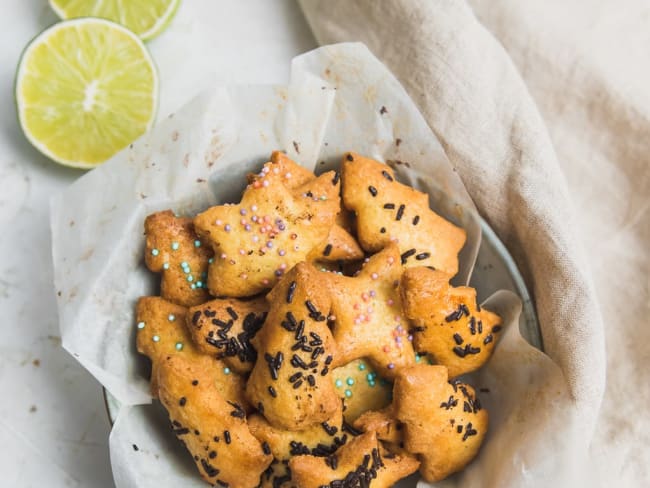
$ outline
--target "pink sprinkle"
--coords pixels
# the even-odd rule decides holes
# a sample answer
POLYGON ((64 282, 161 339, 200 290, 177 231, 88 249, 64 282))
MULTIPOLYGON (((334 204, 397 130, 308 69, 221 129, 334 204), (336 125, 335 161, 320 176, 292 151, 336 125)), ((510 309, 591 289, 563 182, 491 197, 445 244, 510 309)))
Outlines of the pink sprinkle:
POLYGON ((394 259, 392 256, 388 258, 388 262, 389 264, 393 264, 394 263, 394 259))
POLYGON ((373 290, 372 289, 369 293, 370 297, 374 297, 372 298, 376 297, 376 292, 373 290))
POLYGON ((397 314, 394 318, 396 322, 400 322, 401 321, 401 317, 398 315, 397 314))
POLYGON ((217 219, 215 222, 215 225, 220 226, 221 226, 223 222, 221 220, 217 219))
POLYGON ((373 312, 373 308, 372 306, 368 306, 367 309, 367 313, 372 314, 373 312))
POLYGON ((329 315, 327 318, 328 321, 336 321, 336 316, 334 315, 329 315))
POLYGON ((278 173, 279 175, 279 170, 278 168, 274 168, 273 171, 273 173, 277 175, 278 173))
POLYGON ((285 270, 287 267, 286 263, 282 263, 279 268, 282 270, 285 270))
POLYGON ((363 320, 362 321, 366 319, 366 316, 363 314, 361 314, 358 316, 359 320, 363 320))
POLYGON ((409 342, 412 342, 413 340, 413 335, 409 335, 407 338, 409 342))
POLYGON ((241 274, 241 278, 245 280, 249 277, 248 276, 247 274, 241 274))
POLYGON ((374 280, 378 279, 378 274, 376 273, 372 273, 371 276, 372 279, 374 280))
POLYGON ((386 345, 386 346, 383 347, 383 351, 385 352, 389 352, 390 351, 390 347, 386 345))
POLYGON ((262 184, 263 187, 268 187, 269 185, 269 184, 268 180, 264 180, 262 184))
POLYGON ((391 370, 395 368, 395 365, 392 363, 390 363, 387 365, 388 369, 392 369, 391 370))
POLYGON ((353 306, 353 307, 355 310, 359 310, 360 307, 358 303, 355 303, 353 306))
POLYGON ((264 285, 268 285, 269 284, 269 280, 265 278, 265 279, 262 280, 262 282, 264 285))
POLYGON ((264 222, 269 223, 271 222, 271 217, 267 215, 265 216, 264 217, 264 222))
POLYGON ((241 225, 246 225, 247 222, 246 219, 241 219, 240 221, 241 225))
POLYGON ((254 235, 252 239, 253 241, 253 242, 257 243, 259 241, 259 237, 256 235, 254 235))
POLYGON ((255 205, 252 205, 251 209, 254 213, 255 212, 258 210, 258 207, 255 205))
POLYGON ((388 305, 391 306, 395 303, 394 302, 393 299, 388 299, 387 302, 388 305))
POLYGON ((364 291, 361 296, 362 300, 366 301, 368 300, 368 296, 364 291))
POLYGON ((369 262, 369 258, 365 258, 364 261, 364 263, 368 263, 369 262))
POLYGON ((358 325, 362 322, 361 321, 359 318, 356 318, 354 321, 355 324, 358 325))
POLYGON ((291 179, 292 175, 290 172, 288 172, 285 174, 285 178, 289 179, 290 177, 291 179))
POLYGON ((246 253, 247 252, 243 249, 240 249, 239 252, 240 255, 245 255, 246 253))
POLYGON ((264 234, 264 232, 265 234, 267 230, 266 226, 262 226, 259 230, 260 230, 260 232, 264 234))
POLYGON ((256 223, 258 221, 258 217, 255 215, 254 214, 251 218, 252 221, 256 223))
POLYGON ((227 257, 228 256, 224 253, 223 252, 220 256, 221 259, 226 259, 227 257))
POLYGON ((280 256, 284 256, 286 253, 287 252, 281 249, 278 252, 278 253, 280 256))

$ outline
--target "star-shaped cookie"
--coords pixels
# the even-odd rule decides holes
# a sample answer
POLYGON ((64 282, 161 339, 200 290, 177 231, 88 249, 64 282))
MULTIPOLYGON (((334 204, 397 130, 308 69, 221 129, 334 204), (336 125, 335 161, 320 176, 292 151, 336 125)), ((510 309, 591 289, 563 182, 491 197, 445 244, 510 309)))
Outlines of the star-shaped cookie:
POLYGON ((409 325, 401 310, 398 285, 403 270, 400 260, 399 248, 392 242, 382 251, 370 257, 356 277, 350 277, 329 273, 324 273, 328 280, 332 298, 333 332, 339 353, 335 365, 341 365, 362 357, 369 359, 380 375, 391 379, 399 369, 414 363, 415 356, 408 332, 409 325))
POLYGON ((212 250, 199 239, 195 232, 191 218, 176 217, 170 209, 149 215, 145 220, 145 263, 150 270, 161 274, 161 296, 170 301, 183 306, 193 306, 204 302, 209 298, 206 281, 208 266, 208 261, 212 255, 212 250))
POLYGON ((334 172, 328 172, 295 188, 288 186, 286 182, 294 176, 288 172, 283 173, 272 161, 265 164, 261 173, 252 177, 239 204, 222 205, 213 207, 198 215, 194 221, 197 234, 212 246, 215 255, 208 272, 208 288, 213 295, 234 297, 251 296, 270 288, 294 265, 305 260, 312 250, 326 239, 334 223, 340 207, 339 184, 334 172))
POLYGON ((400 287, 404 312, 413 325, 414 345, 418 352, 432 355, 436 363, 447 367, 452 378, 478 369, 489 359, 493 351, 501 325, 501 318, 494 313, 480 307, 476 300, 476 290, 470 287, 452 287, 448 281, 449 276, 442 272, 420 267, 407 269, 402 276, 400 287))
POLYGON ((394 387, 394 405, 396 418, 403 423, 404 446, 410 452, 416 454, 422 462, 420 469, 422 476, 429 482, 438 481, 464 468, 477 454, 487 430, 488 424, 488 413, 482 407, 471 386, 456 381, 448 382, 447 369, 443 366, 419 364, 402 370, 398 373, 394 387))
POLYGON ((374 252, 378 251, 391 242, 398 242, 402 261, 405 266, 432 266, 450 275, 455 275, 458 270, 458 255, 466 240, 466 232, 444 219, 430 209, 428 195, 396 181, 393 170, 386 165, 354 153, 348 153, 344 156, 342 173, 343 185, 342 196, 345 207, 356 212, 358 237, 362 247, 367 251, 374 252))

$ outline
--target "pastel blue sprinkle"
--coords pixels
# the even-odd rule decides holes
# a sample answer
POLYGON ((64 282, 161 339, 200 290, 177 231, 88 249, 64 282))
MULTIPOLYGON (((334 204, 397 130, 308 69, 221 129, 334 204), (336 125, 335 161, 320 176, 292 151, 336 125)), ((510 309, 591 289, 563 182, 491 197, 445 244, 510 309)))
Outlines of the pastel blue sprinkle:
POLYGON ((203 285, 202 281, 197 281, 196 283, 196 287, 198 288, 202 288, 203 286, 203 285))
POLYGON ((167 270, 168 268, 169 270, 170 265, 169 267, 169 263, 164 263, 163 265, 163 269, 167 270))
POLYGON ((182 350, 184 346, 183 347, 183 343, 179 342, 178 341, 175 345, 175 349, 179 351, 181 351, 182 350))
POLYGON ((370 387, 374 387, 376 384, 377 383, 373 380, 370 380, 368 383, 370 387))
POLYGON ((185 268, 189 266, 187 262, 184 261, 180 263, 181 268, 185 268))
POLYGON ((224 373, 224 374, 229 375, 231 371, 228 367, 226 367, 223 369, 224 373))
POLYGON ((137 327, 139 329, 143 329, 145 326, 145 322, 141 321, 142 322, 138 322, 137 327))
POLYGON ((175 321, 176 318, 174 314, 169 314, 168 316, 168 320, 171 322, 175 321))
POLYGON ((211 264, 212 264, 214 260, 213 258, 209 258, 208 263, 211 264))
POLYGON ((188 275, 187 277, 187 281, 190 282, 192 282, 194 278, 193 277, 192 275, 188 275))
POLYGON ((153 342, 158 342, 160 341, 160 337, 158 335, 154 335, 152 338, 153 342))
POLYGON ((193 290, 197 288, 196 284, 192 283, 191 285, 191 289, 193 290))
POLYGON ((352 391, 350 389, 346 389, 345 392, 345 396, 349 398, 350 397, 352 396, 352 391))
POLYGON ((353 378, 349 377, 348 377, 346 381, 346 383, 350 386, 352 386, 355 382, 353 378))
POLYGON ((159 254, 159 250, 155 248, 154 247, 151 251, 151 254, 154 256, 158 256, 159 254))
POLYGON ((362 371, 366 369, 366 365, 364 363, 360 363, 358 366, 358 369, 362 371))
POLYGON ((201 246, 201 241, 199 240, 195 240, 194 242, 194 246, 198 248, 199 247, 201 246))
POLYGON ((335 382, 335 386, 339 388, 342 387, 343 383, 340 379, 337 379, 335 382))
POLYGON ((179 243, 177 242, 172 242, 171 245, 172 250, 174 250, 174 251, 179 249, 179 243))

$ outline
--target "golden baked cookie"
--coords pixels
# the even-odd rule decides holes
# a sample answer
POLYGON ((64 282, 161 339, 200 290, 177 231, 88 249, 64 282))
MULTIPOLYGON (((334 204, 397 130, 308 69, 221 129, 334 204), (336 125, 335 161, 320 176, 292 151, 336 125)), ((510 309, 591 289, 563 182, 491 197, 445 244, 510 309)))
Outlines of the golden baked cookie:
POLYGON ((476 300, 476 291, 470 287, 451 287, 448 282, 448 276, 441 272, 421 267, 408 269, 402 276, 400 288, 404 312, 413 325, 414 345, 418 352, 432 355, 436 363, 447 367, 452 378, 475 370, 482 366, 491 356, 498 334, 501 329, 501 320, 499 316, 485 309, 481 309, 476 300))
POLYGON ((353 424, 358 417, 368 410, 380 410, 390 404, 392 397, 392 384, 380 377, 371 365, 363 359, 358 359, 340 367, 335 368, 332 373, 332 378, 337 392, 343 403, 343 415, 347 423, 353 424))
POLYGON ((216 388, 212 372, 188 358, 180 356, 172 356, 162 361, 158 369, 158 381, 160 388, 160 401, 168 411, 174 433, 181 440, 192 455, 202 477, 214 486, 250 488, 259 486, 260 476, 272 461, 272 455, 265 453, 259 441, 252 436, 247 424, 245 411, 241 405, 220 394, 216 388))
POLYGON ((294 482, 292 482, 290 470, 288 466, 289 461, 285 460, 281 461, 274 459, 269 467, 264 472, 261 477, 259 488, 297 488, 294 482))
POLYGON ((137 329, 136 343, 138 352, 149 357, 152 363, 151 387, 152 395, 157 397, 159 385, 157 381, 158 375, 157 371, 158 365, 166 359, 173 356, 182 356, 190 362, 211 372, 215 386, 220 393, 229 399, 233 399, 248 409, 249 407, 244 395, 245 380, 240 375, 232 374, 226 364, 212 356, 201 353, 194 345, 186 328, 185 321, 187 309, 158 297, 141 297, 138 302, 136 311, 137 329))
POLYGON ((253 368, 247 386, 247 393, 251 403, 260 410, 273 426, 289 430, 303 430, 330 419, 340 406, 340 401, 334 390, 330 368, 336 356, 336 346, 327 324, 327 319, 331 306, 329 292, 321 273, 308 263, 300 263, 285 275, 267 296, 270 306, 266 321, 252 342, 258 353, 258 359, 253 368))
POLYGON ((389 453, 382 448, 374 432, 367 432, 349 441, 334 454, 326 458, 307 455, 293 457, 289 462, 293 479, 300 488, 317 488, 326 487, 337 488, 352 487, 389 488, 399 480, 418 470, 419 463, 414 457, 389 453))
POLYGON ((342 196, 345 207, 356 212, 357 218, 357 233, 360 244, 366 251, 377 252, 391 242, 398 242, 402 263, 406 266, 431 266, 453 276, 458 272, 458 255, 466 240, 466 232, 444 219, 430 209, 428 195, 396 181, 392 169, 386 165, 354 153, 348 153, 343 157, 342 175, 343 185, 342 196))
POLYGON ((447 369, 443 366, 419 364, 402 370, 398 373, 394 387, 395 414, 398 420, 404 424, 404 446, 410 452, 418 455, 421 462, 420 472, 425 479, 430 482, 441 480, 465 467, 477 454, 487 430, 488 424, 488 414, 481 406, 472 387, 459 382, 448 382, 447 369))
POLYGON ((290 172, 282 173, 275 163, 269 162, 247 187, 239 204, 214 206, 197 216, 194 221, 197 234, 212 246, 215 256, 208 270, 208 288, 214 296, 242 297, 257 294, 272 287, 294 265, 305 260, 314 247, 325 241, 333 225, 340 206, 339 181, 333 182, 334 172, 328 172, 298 187, 288 188, 286 181, 294 177, 290 172))
POLYGON ((161 296, 170 301, 183 306, 191 306, 199 304, 209 299, 206 282, 208 266, 208 261, 212 255, 212 250, 199 239, 195 232, 191 218, 176 217, 170 209, 149 215, 145 220, 145 237, 146 241, 145 262, 148 268, 152 271, 161 274, 161 296))
POLYGON ((326 273, 332 298, 332 310, 334 325, 333 333, 337 344, 339 354, 334 365, 345 364, 355 359, 363 357, 368 359, 381 376, 392 378, 399 369, 414 363, 414 350, 409 339, 407 319, 402 315, 398 285, 403 270, 400 260, 399 248, 392 242, 385 249, 369 258, 356 277, 348 277, 330 273, 326 273))
POLYGON ((206 354, 215 354, 217 358, 222 359, 233 370, 242 374, 251 371, 258 354, 249 342, 261 328, 268 312, 268 304, 264 297, 248 300, 244 300, 231 298, 215 299, 195 307, 190 308, 187 315, 187 325, 194 343, 199 350, 206 354))

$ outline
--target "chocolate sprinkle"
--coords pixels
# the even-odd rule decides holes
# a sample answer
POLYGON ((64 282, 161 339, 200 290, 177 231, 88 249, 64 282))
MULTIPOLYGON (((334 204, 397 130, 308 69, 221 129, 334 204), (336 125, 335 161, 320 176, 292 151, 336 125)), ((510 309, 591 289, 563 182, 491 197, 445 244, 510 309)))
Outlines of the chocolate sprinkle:
MULTIPOLYGON (((293 298, 297 284, 295 281, 292 281, 289 286, 286 300, 288 304, 292 303, 293 298)), ((287 312, 290 313, 292 312, 287 312)))
POLYGON ((403 204, 401 204, 398 209, 396 216, 396 221, 400 221, 402 219, 405 209, 405 205, 403 204))
POLYGON ((457 333, 454 333, 453 337, 457 345, 461 345, 463 343, 463 339, 461 335, 457 333))
POLYGON ((238 319, 238 315, 231 306, 226 308, 227 313, 231 316, 233 320, 237 320, 238 319))
POLYGON ((227 430, 225 430, 223 434, 224 434, 224 439, 226 444, 230 444, 231 443, 231 439, 230 432, 227 430))
POLYGON ((385 170, 382 170, 382 175, 388 180, 392 182, 393 181, 394 181, 393 177, 385 170))
POLYGON ((421 216, 417 215, 413 218, 412 223, 414 226, 418 224, 420 219, 420 217, 421 216))
POLYGON ((269 386, 268 389, 270 395, 274 398, 276 398, 277 397, 277 393, 273 386, 269 386))
POLYGON ((497 326, 493 326, 491 331, 494 333, 498 333, 502 328, 500 325, 495 325, 497 326))
POLYGON ((393 209, 395 208, 395 204, 393 203, 387 203, 383 205, 384 210, 385 209, 393 209))
POLYGON ((325 256, 329 256, 330 255, 332 250, 332 246, 331 244, 327 244, 323 252, 324 257, 325 256))
POLYGON ((354 159, 354 157, 350 154, 349 153, 346 155, 346 159, 349 161, 353 161, 354 159))
POLYGON ((386 229, 385 227, 381 227, 380 232, 381 233, 386 233, 386 229))
POLYGON ((263 442, 262 445, 262 449, 264 453, 264 454, 269 455, 271 454, 271 450, 269 445, 267 442, 263 442))
POLYGON ((416 253, 416 249, 412 248, 413 249, 410 249, 401 254, 401 263, 404 264, 405 264, 408 258, 412 256, 416 253))
POLYGON ((208 477, 214 477, 218 475, 220 471, 216 468, 208 463, 208 461, 204 459, 201 459, 201 464, 208 477))
POLYGON ((368 185, 368 190, 373 197, 376 197, 378 193, 377 189, 374 186, 370 185, 369 187, 368 185))
POLYGON ((417 260, 422 260, 427 259, 430 257, 430 253, 428 252, 424 252, 416 255, 415 258, 417 260))
POLYGON ((335 187, 337 185, 340 179, 340 173, 339 171, 335 171, 334 177, 332 179, 332 183, 335 187))
POLYGON ((490 334, 488 334, 483 341, 484 345, 486 345, 492 342, 493 340, 493 336, 490 334))
POLYGON ((181 407, 185 406, 186 402, 186 398, 185 397, 181 397, 179 401, 179 404, 181 407))

